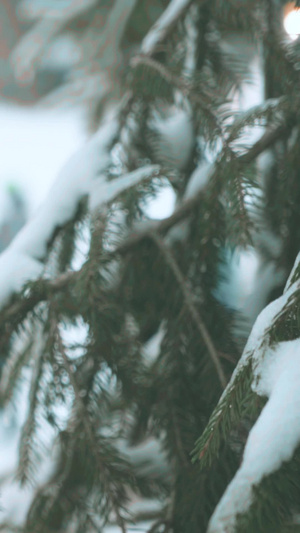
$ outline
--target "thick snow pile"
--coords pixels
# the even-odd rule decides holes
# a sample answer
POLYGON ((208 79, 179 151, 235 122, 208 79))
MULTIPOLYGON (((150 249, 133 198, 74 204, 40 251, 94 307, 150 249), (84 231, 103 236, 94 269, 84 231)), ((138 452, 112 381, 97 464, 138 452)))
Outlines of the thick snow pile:
POLYGON ((209 533, 228 533, 234 531, 237 514, 246 512, 252 503, 253 493, 253 487, 259 483, 263 477, 279 469, 283 462, 291 459, 300 441, 300 339, 279 343, 273 348, 268 345, 268 331, 278 313, 285 307, 293 293, 299 286, 295 282, 282 296, 270 304, 261 312, 254 325, 242 358, 233 376, 229 388, 233 384, 236 375, 249 358, 253 357, 254 380, 251 387, 258 395, 270 397, 251 431, 245 447, 243 460, 240 468, 225 492, 213 515, 208 529, 209 533))

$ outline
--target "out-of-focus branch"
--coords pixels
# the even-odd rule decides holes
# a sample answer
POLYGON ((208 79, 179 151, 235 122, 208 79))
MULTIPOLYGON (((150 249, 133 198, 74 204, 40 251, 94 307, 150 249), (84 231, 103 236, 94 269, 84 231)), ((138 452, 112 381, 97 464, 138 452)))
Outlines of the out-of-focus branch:
POLYGON ((141 47, 141 53, 150 56, 154 54, 161 43, 171 32, 179 19, 185 13, 192 3, 193 0, 171 0, 168 6, 163 13, 149 31, 143 40, 141 47))

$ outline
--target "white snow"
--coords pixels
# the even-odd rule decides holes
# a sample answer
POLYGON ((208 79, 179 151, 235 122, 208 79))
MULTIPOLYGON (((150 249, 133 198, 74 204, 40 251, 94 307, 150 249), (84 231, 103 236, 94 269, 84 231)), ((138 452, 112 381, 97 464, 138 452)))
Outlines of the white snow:
POLYGON ((160 140, 160 147, 153 146, 154 151, 156 151, 157 159, 179 170, 183 170, 189 161, 193 147, 194 141, 194 134, 192 117, 189 112, 181 108, 174 106, 170 106, 169 108, 153 112, 149 122, 149 127, 153 130, 160 140))
POLYGON ((121 192, 130 187, 159 174, 159 167, 154 165, 144 167, 108 182, 105 173, 111 162, 110 148, 119 126, 116 119, 110 117, 99 129, 97 133, 80 149, 73 155, 60 172, 45 201, 40 207, 36 214, 17 235, 10 245, 0 257, 0 306, 5 305, 12 294, 20 289, 25 281, 35 279, 41 275, 43 266, 41 262, 46 256, 47 246, 56 229, 64 224, 74 216, 79 202, 85 195, 90 197, 90 207, 92 211, 98 210, 104 205, 116 198, 121 192))
POLYGON ((147 365, 151 365, 157 358, 160 352, 160 350, 161 344, 165 334, 165 328, 164 323, 162 323, 159 328, 157 332, 144 344, 143 348, 143 352, 144 360, 147 365))
POLYGON ((147 217, 152 219, 161 220, 170 216, 174 211, 176 200, 176 195, 172 186, 166 180, 166 184, 159 189, 154 198, 148 199, 143 208, 143 210, 147 217))
POLYGON ((157 44, 161 41, 168 27, 172 25, 176 20, 179 14, 184 8, 190 4, 190 0, 171 0, 171 1, 163 13, 150 30, 142 42, 141 53, 146 54, 151 54, 155 48, 157 44))
POLYGON ((291 287, 291 283, 294 276, 295 272, 298 267, 300 263, 300 251, 297 256, 292 270, 290 274, 286 283, 286 285, 284 291, 285 292, 291 287))
POLYGON ((104 171, 110 163, 110 157, 107 151, 116 134, 118 125, 117 121, 112 120, 100 128, 93 138, 73 155, 60 172, 45 201, 31 220, 19 233, 11 244, 9 249, 15 249, 38 259, 45 258, 47 244, 55 229, 71 219, 74 215, 79 202, 83 196, 88 195, 92 180, 97 177, 98 172, 104 171))
POLYGON ((198 193, 205 188, 214 171, 215 167, 214 164, 209 163, 203 159, 196 168, 192 174, 188 183, 184 196, 185 199, 188 199, 194 196, 198 193))
POLYGON ((20 290, 26 281, 38 278, 42 273, 43 267, 42 263, 27 255, 16 250, 12 250, 8 248, 0 256, 0 308, 6 304, 12 295, 14 293, 20 290))
POLYGON ((83 196, 87 195, 92 181, 99 171, 106 169, 111 160, 107 151, 116 133, 118 125, 116 120, 112 120, 99 129, 97 133, 87 144, 72 156, 60 173, 47 198, 36 214, 17 235, 10 245, 0 257, 0 306, 5 305, 12 294, 20 289, 25 281, 35 279, 41 275, 43 266, 40 261, 45 257, 48 243, 56 228, 62 225, 74 216, 79 202, 83 196))
POLYGON ((89 191, 90 197, 89 205, 92 212, 98 209, 105 203, 111 202, 115 198, 121 193, 127 189, 138 184, 146 179, 152 178, 158 175, 160 167, 157 165, 147 165, 109 182, 104 181, 100 179, 95 180, 91 183, 91 187, 89 191))
MULTIPOLYGON (((249 435, 245 448, 242 465, 226 490, 211 519, 208 533, 225 533, 233 531, 237 514, 246 512, 252 501, 252 492, 253 486, 258 484, 263 477, 278 469, 283 462, 290 459, 300 441, 300 339, 278 343, 275 348, 269 348, 267 332, 277 315, 287 304, 294 292, 300 285, 296 282, 279 298, 268 305, 260 314, 255 323, 241 359, 233 375, 228 388, 234 386, 235 377, 247 360, 252 356, 253 360, 254 376, 252 387, 257 394, 270 397, 249 435)), ((228 389, 224 391, 223 396, 227 395, 228 389)))
POLYGON ((300 338, 292 341, 279 343, 274 350, 269 349, 256 369, 258 384, 254 388, 258 394, 269 396, 269 400, 251 431, 246 445, 242 464, 238 472, 228 487, 210 523, 209 533, 233 532, 237 514, 247 511, 252 501, 252 488, 260 482, 263 477, 279 469, 283 462, 291 459, 300 441, 300 338))

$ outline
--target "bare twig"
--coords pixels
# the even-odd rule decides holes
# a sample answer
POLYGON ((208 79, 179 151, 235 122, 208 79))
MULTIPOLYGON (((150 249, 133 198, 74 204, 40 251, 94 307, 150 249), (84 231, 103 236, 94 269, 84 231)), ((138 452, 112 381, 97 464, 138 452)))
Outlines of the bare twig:
MULTIPOLYGON (((166 218, 159 222, 154 221, 142 231, 135 231, 122 243, 119 246, 113 255, 124 255, 136 247, 140 241, 150 237, 151 234, 154 230, 158 233, 163 233, 167 231, 177 223, 187 217, 190 213, 199 203, 205 194, 205 190, 201 190, 201 191, 183 202, 174 212, 171 216, 166 218)), ((286 133, 286 127, 281 125, 275 129, 270 130, 263 134, 261 138, 244 154, 236 157, 237 161, 240 166, 247 165, 254 161, 257 157, 271 146, 286 133)))

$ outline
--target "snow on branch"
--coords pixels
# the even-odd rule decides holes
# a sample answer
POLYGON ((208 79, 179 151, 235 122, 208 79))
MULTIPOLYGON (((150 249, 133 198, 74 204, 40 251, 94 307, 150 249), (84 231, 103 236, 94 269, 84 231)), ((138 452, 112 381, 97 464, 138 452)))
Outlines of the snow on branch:
POLYGON ((43 262, 47 254, 47 249, 57 230, 74 217, 80 202, 84 197, 90 197, 89 202, 92 210, 98 210, 108 203, 114 200, 120 193, 144 180, 159 175, 159 166, 146 166, 108 182, 105 174, 111 162, 110 149, 119 127, 118 121, 113 119, 103 125, 87 144, 72 156, 60 173, 47 198, 36 214, 20 232, 0 257, 0 307, 3 307, 14 293, 19 291, 26 281, 37 279, 43 272, 43 262))
POLYGON ((300 289, 297 281, 288 288, 282 296, 268 305, 259 315, 254 325, 241 359, 226 390, 220 400, 219 405, 234 387, 237 377, 251 358, 253 371, 252 388, 253 392, 269 399, 249 434, 248 440, 245 447, 243 460, 240 468, 225 492, 211 519, 208 533, 224 533, 234 531, 238 515, 246 513, 249 509, 254 497, 253 488, 261 482, 264 477, 279 469, 283 462, 290 460, 300 442, 300 339, 272 344, 270 332, 280 314, 290 306, 295 294, 300 289))
POLYGON ((105 203, 109 203, 120 194, 124 191, 140 183, 146 179, 150 179, 159 175, 160 167, 157 165, 148 165, 124 175, 108 183, 101 180, 96 180, 92 182, 89 194, 90 196, 89 206, 91 211, 94 211, 100 208, 105 203))
MULTIPOLYGON (((49 203, 55 207, 52 220, 50 211, 46 206, 44 214, 44 207, 38 212, 36 216, 17 236, 10 246, 0 257, 0 310, 4 307, 14 292, 18 292, 25 281, 36 279, 42 272, 43 265, 40 261, 46 253, 48 240, 57 226, 64 223, 64 207, 62 210, 51 199, 52 194, 49 194, 49 203), (44 223, 47 215, 50 219, 50 228, 38 228, 40 222, 44 223), (59 220, 55 219, 57 211, 59 211, 59 220), (33 228, 32 240, 30 234, 33 228), (39 229, 35 234, 35 227, 39 229), (14 275, 13 269, 17 271, 14 275)), ((86 153, 86 164, 79 164, 87 174, 90 163, 97 172, 105 167, 105 160, 108 165, 110 160, 106 149, 112 140, 117 127, 113 121, 111 124, 103 125, 100 129, 84 148, 80 150, 80 156, 76 153, 67 164, 57 180, 57 187, 62 180, 62 188, 70 193, 66 202, 69 200, 68 216, 72 218, 75 214, 79 199, 88 194, 86 186, 77 174, 77 161, 86 153), (63 185, 65 171, 72 181, 73 168, 78 180, 77 187, 70 181, 69 186, 63 185), (100 162, 100 166, 94 162, 93 156, 100 162), (71 197, 77 199, 72 205, 71 197), (92 150, 91 146, 95 147, 96 151, 92 150), (90 153, 95 153, 91 158, 90 153), (101 146, 106 148, 101 150, 101 146)), ((153 221, 145 227, 136 228, 110 255, 113 259, 118 255, 123 255, 129 252, 155 231, 160 234, 165 233, 178 223, 186 218, 203 197, 203 189, 212 170, 209 166, 206 171, 210 174, 206 177, 202 170, 198 169, 189 190, 190 197, 186 198, 173 214, 159 222, 153 221)), ((1 314, 1 321, 11 320, 20 313, 25 313, 33 309, 38 303, 46 298, 48 288, 55 291, 63 290, 68 283, 74 277, 68 275, 47 284, 42 291, 28 299, 21 299, 5 308, 1 314)), ((244 154, 236 158, 243 164, 249 164, 261 153, 272 145, 285 131, 281 126, 276 129, 266 133, 244 154)), ((123 191, 123 186, 127 181, 126 176, 121 176, 119 186, 116 181, 108 182, 119 193, 123 191)), ((97 185, 93 183, 91 187, 97 196, 101 196, 100 191, 103 184, 99 181, 97 185)), ((157 174, 157 167, 149 167, 149 177, 157 174)), ((90 204, 92 209, 99 208, 99 203, 91 199, 90 204)), ((140 177, 142 181, 146 177, 142 167, 140 177)), ((139 181, 135 170, 133 176, 133 182, 139 181)), ((59 195, 55 192, 56 184, 53 188, 55 196, 59 200, 59 195)), ((232 387, 232 380, 228 386, 232 387)), ((236 371, 240 370, 239 364, 236 371)), ((90 176, 94 174, 90 170, 90 176)))
POLYGON ((155 52, 158 46, 167 36, 172 30, 174 26, 180 18, 190 6, 193 0, 171 0, 168 6, 160 17, 153 26, 145 37, 142 43, 141 48, 141 54, 151 55, 155 52))

